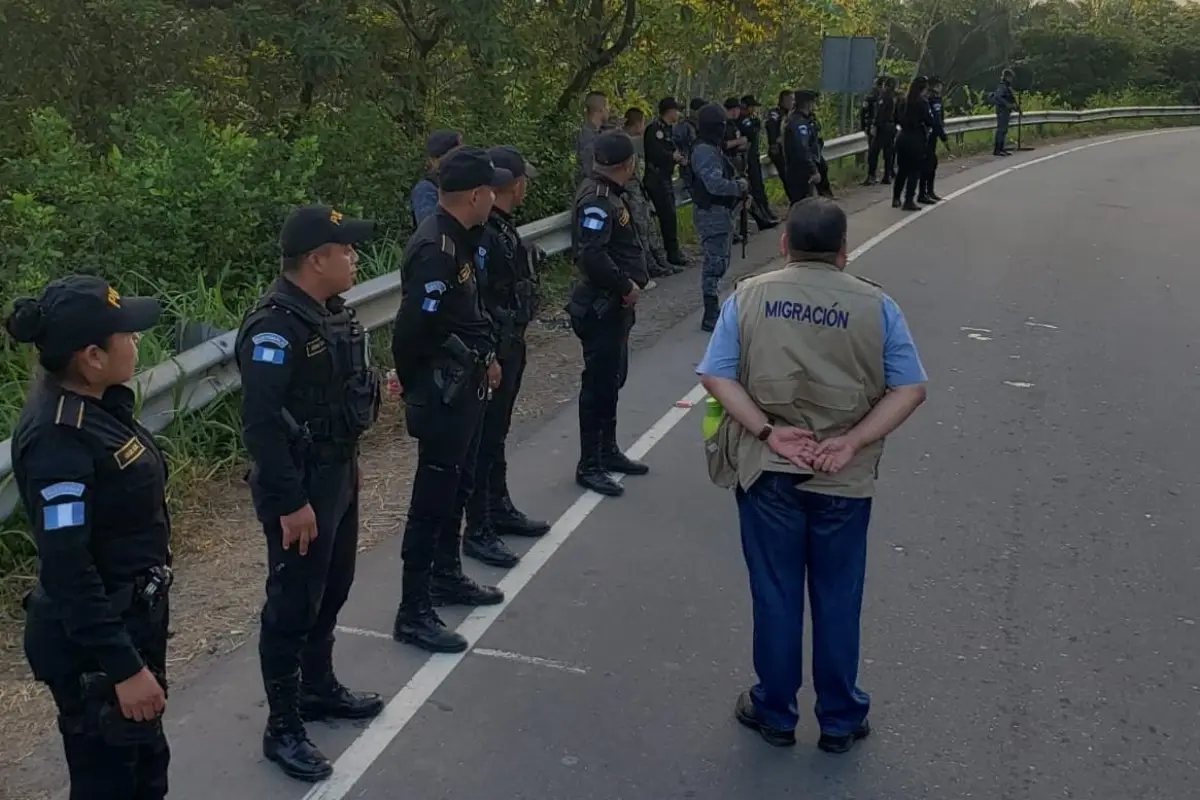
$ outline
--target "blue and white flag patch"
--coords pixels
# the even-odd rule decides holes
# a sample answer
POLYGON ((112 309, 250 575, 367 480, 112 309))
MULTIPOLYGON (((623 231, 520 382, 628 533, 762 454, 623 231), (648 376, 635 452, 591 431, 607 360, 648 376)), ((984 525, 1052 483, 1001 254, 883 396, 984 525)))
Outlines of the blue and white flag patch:
POLYGON ((40 493, 44 500, 51 501, 63 497, 72 497, 79 498, 83 495, 85 488, 83 484, 74 482, 60 482, 43 488, 40 493))
POLYGON ((259 345, 254 348, 252 359, 256 362, 274 365, 281 365, 285 363, 285 350, 277 348, 264 346, 259 345))
POLYGON ((436 312, 440 305, 440 301, 437 299, 429 297, 424 299, 422 306, 422 310, 428 313, 436 312))
POLYGON ((81 502, 70 502, 43 507, 43 530, 50 531, 82 526, 85 521, 85 504, 81 502))
POLYGON ((588 206, 583 209, 583 215, 581 221, 582 228, 586 230, 600 231, 604 229, 608 215, 603 208, 595 206, 588 206))

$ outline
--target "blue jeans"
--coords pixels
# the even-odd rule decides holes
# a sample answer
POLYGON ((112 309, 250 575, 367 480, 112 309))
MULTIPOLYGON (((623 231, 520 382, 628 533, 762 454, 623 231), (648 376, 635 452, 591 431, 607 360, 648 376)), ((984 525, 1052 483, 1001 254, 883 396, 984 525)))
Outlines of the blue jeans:
POLYGON ((803 624, 806 571, 813 628, 812 681, 816 696, 815 712, 822 733, 838 736, 848 735, 864 722, 869 710, 869 696, 857 686, 860 639, 860 623, 871 499, 835 497, 797 489, 796 476, 767 472, 747 491, 737 489, 737 499, 743 548, 753 601, 753 658, 758 680, 751 693, 760 723, 778 730, 793 730, 798 723, 797 696, 803 677, 803 624))

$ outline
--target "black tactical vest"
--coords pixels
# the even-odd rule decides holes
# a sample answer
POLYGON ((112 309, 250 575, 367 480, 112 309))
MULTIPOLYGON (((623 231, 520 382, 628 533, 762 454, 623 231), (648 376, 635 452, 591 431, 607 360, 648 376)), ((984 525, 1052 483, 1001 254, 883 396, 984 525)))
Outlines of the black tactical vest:
MULTIPOLYGON (((702 210, 707 210, 715 206, 732 208, 738 204, 740 198, 731 196, 719 196, 709 193, 703 181, 698 175, 694 175, 691 187, 691 193, 695 206, 702 210)), ((709 147, 715 150, 720 158, 722 166, 722 176, 727 179, 735 179, 737 172, 735 166, 728 156, 710 141, 702 140, 696 143, 694 150, 703 147, 709 147)))

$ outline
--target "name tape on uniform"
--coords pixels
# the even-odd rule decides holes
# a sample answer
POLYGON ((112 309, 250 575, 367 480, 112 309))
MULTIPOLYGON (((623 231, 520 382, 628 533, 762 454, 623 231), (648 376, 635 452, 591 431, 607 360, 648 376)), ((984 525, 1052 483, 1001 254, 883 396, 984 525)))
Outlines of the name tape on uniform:
POLYGON ((40 493, 44 500, 49 501, 57 499, 61 497, 82 497, 85 489, 84 484, 73 482, 60 482, 43 488, 40 493))

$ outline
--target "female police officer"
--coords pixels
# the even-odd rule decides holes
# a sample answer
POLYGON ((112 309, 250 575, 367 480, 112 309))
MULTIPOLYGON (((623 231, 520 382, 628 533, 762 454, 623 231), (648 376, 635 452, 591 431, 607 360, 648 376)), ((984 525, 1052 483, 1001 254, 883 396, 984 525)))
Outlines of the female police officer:
POLYGON ((165 504, 166 464, 151 435, 134 420, 134 393, 123 385, 135 372, 137 334, 156 324, 160 309, 155 299, 121 297, 101 278, 73 275, 50 283, 38 299, 19 298, 5 326, 15 341, 35 344, 44 376, 35 383, 14 431, 12 451, 16 483, 33 530, 38 559, 38 583, 26 599, 25 651, 35 677, 48 685, 56 703, 71 783, 70 800, 157 800, 166 796, 169 750, 160 721, 164 709, 170 526, 165 504))

